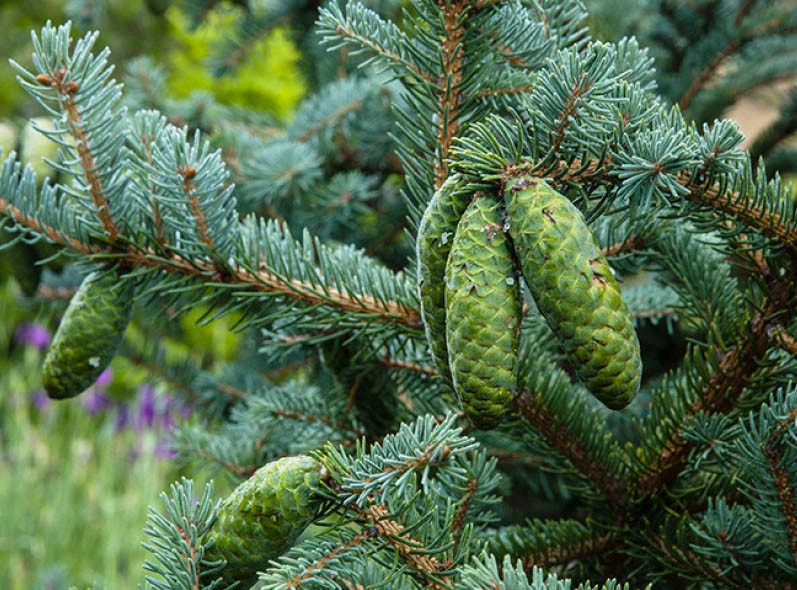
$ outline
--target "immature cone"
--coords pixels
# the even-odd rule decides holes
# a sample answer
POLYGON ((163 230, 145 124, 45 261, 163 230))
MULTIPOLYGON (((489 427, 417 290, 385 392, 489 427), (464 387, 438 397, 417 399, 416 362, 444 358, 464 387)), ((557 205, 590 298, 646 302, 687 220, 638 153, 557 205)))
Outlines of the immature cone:
POLYGON ((288 550, 314 517, 322 499, 316 495, 323 472, 323 466, 313 458, 305 456, 283 458, 265 465, 239 486, 222 503, 217 520, 209 534, 213 543, 206 554, 208 560, 224 559, 228 562, 222 573, 227 582, 239 580, 243 589, 255 584, 257 571, 266 568, 269 562, 288 550))
POLYGON ((509 229, 525 280, 540 311, 558 337, 567 356, 581 379, 592 393, 609 408, 621 409, 631 401, 638 391, 641 377, 641 363, 638 339, 630 316, 610 267, 578 209, 541 179, 527 177, 512 180, 507 184, 505 196, 509 229))
POLYGON ((457 174, 449 177, 439 190, 435 192, 420 221, 416 243, 416 251, 418 263, 418 279, 422 318, 434 362, 445 383, 453 387, 449 366, 446 339, 445 277, 446 265, 452 245, 458 222, 468 206, 471 198, 463 192, 461 181, 457 174))
POLYGON ((516 391, 516 372, 520 309, 512 259, 507 239, 502 229, 503 225, 499 200, 483 195, 472 201, 459 223, 446 268, 446 325, 449 360, 455 389, 462 401, 466 413, 477 427, 487 429, 495 427, 507 411, 516 391))
POLYGON ((95 272, 87 276, 72 299, 63 317, 44 360, 42 371, 43 387, 51 398, 62 399, 76 396, 93 384, 111 361, 129 323, 133 301, 134 289, 132 281, 122 279, 114 273, 101 273, 95 272))

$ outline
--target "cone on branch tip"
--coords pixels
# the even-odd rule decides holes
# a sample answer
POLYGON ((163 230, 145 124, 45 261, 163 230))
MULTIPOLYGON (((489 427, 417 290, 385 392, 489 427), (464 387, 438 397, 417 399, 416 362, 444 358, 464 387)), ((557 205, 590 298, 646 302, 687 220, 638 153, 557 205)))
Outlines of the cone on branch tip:
POLYGON ((134 299, 134 288, 133 281, 121 278, 113 272, 93 272, 85 278, 69 305, 54 336, 45 358, 42 370, 42 384, 50 398, 61 399, 74 397, 93 384, 110 363, 129 323, 134 299))
POLYGON ((623 299, 616 279, 594 236, 588 228, 580 211, 565 197, 553 189, 545 180, 532 177, 521 177, 509 181, 505 188, 505 199, 510 233, 523 275, 538 308, 559 340, 568 359, 586 388, 610 409, 620 409, 628 405, 638 392, 642 369, 639 344, 631 316, 623 299))
POLYGON ((228 562, 221 573, 228 582, 241 581, 243 589, 256 583, 257 572, 266 568, 269 561, 276 558, 289 549, 315 516, 323 500, 317 493, 324 471, 322 464, 308 456, 285 457, 261 467, 247 480, 238 486, 223 502, 219 510, 217 519, 208 537, 213 541, 206 554, 207 558, 214 561, 222 559, 228 562))
POLYGON ((517 390, 516 366, 521 312, 509 243, 504 233, 500 201, 490 196, 477 194, 460 220, 448 260, 445 277, 446 333, 449 362, 454 386, 467 414, 477 427, 487 429, 495 427, 508 410, 517 390))

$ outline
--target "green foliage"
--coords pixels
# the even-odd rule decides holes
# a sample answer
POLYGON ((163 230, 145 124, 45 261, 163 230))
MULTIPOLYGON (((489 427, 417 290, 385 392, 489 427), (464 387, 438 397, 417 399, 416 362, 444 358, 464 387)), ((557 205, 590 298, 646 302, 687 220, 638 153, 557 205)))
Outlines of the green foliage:
MULTIPOLYGON (((59 177, 43 183, 11 153, 0 172, 1 224, 15 237, 45 241, 83 263, 114 264, 138 289, 140 331, 161 336, 160 318, 199 313, 203 323, 226 317, 241 334, 237 354, 223 367, 166 358, 154 344, 132 343, 122 351, 184 390, 197 411, 176 436, 182 464, 214 468, 242 485, 218 513, 208 492, 194 508, 188 482, 174 488, 166 512, 151 521, 157 586, 214 585, 217 574, 261 587, 522 588, 620 588, 606 577, 623 576, 622 584, 704 588, 792 587, 795 571, 794 412, 797 211, 792 191, 740 148, 741 132, 730 120, 698 126, 655 92, 656 73, 649 53, 634 40, 592 41, 581 2, 488 2, 415 0, 400 12, 396 7, 330 3, 309 18, 305 3, 286 0, 248 6, 229 22, 235 33, 209 53, 213 73, 242 72, 247 60, 223 61, 286 22, 309 56, 312 34, 331 50, 290 123, 280 122, 267 105, 231 106, 208 94, 169 96, 170 73, 145 59, 131 65, 126 96, 110 76, 106 52, 92 54, 92 34, 70 44, 70 27, 46 26, 35 39, 34 71, 18 66, 23 85, 52 116, 59 177), (280 535, 289 540, 255 581, 229 554, 226 569, 202 559, 211 539, 242 530, 271 546, 272 532, 262 535, 232 509, 256 494, 258 468, 308 454, 324 467, 310 485, 323 499, 280 535), (512 365, 483 421, 467 393, 462 413, 438 364, 440 318, 427 312, 445 260, 449 300, 447 354, 454 359, 471 335, 490 354, 467 360, 490 377, 512 365), (557 197, 552 216, 577 227, 566 245, 550 227, 518 232, 531 217, 544 224, 546 214, 510 201, 505 225, 499 197, 519 178, 546 183, 557 197), (564 290, 546 264, 563 273, 586 251, 610 289, 600 290, 601 302, 623 317, 593 319, 577 287, 564 290), (612 408, 628 402, 639 378, 636 337, 644 370, 639 393, 622 413, 609 411, 588 393, 606 393, 596 365, 627 351, 630 388, 604 397, 612 408), (466 283, 478 281, 502 313, 494 321, 466 283), (489 272, 455 283, 456 268, 475 260, 489 272), (558 337, 570 323, 589 326, 575 347, 558 337), (460 207, 440 199, 482 194, 460 220, 460 207), (404 260, 416 228, 420 232, 418 264, 404 260), (548 249, 536 260, 523 248, 542 236, 548 249), (451 252, 432 250, 458 224, 451 252), (608 349, 584 356, 593 335, 608 349), (484 335, 457 328, 481 321, 484 335), (476 213, 493 216, 471 226, 476 213), (674 343, 664 355, 660 340, 674 343)), ((733 9, 746 31, 766 13, 788 37, 792 14, 756 3, 706 3, 733 9)), ((264 487, 271 500, 296 496, 281 474, 264 487)), ((185 2, 198 27, 216 2, 185 2)), ((702 47, 692 59, 705 62, 712 52, 702 47)))

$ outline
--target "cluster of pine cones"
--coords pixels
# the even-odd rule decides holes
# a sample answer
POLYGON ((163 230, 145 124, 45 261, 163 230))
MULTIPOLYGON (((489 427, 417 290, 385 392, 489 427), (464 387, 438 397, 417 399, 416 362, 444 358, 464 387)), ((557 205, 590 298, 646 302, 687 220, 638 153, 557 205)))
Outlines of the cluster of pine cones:
POLYGON ((541 178, 523 176, 507 181, 501 195, 472 192, 461 178, 453 174, 433 196, 420 223, 417 240, 418 269, 423 318, 433 357, 442 377, 458 395, 467 414, 478 428, 494 428, 508 411, 517 393, 517 371, 522 301, 521 289, 524 282, 535 304, 559 340, 568 360, 589 391, 612 410, 625 407, 639 391, 641 364, 638 339, 614 275, 578 208, 541 178))

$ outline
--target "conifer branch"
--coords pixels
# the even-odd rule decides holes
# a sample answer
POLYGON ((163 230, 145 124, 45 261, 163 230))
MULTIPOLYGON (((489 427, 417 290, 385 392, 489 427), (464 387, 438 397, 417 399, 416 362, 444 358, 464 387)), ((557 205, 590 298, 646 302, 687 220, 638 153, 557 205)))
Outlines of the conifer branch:
POLYGON ((740 39, 734 39, 717 55, 713 61, 700 72, 683 94, 678 103, 681 110, 686 110, 691 104, 694 98, 713 77, 715 73, 726 60, 740 47, 741 43, 740 39))
POLYGON ((126 251, 110 247, 104 248, 84 243, 74 238, 62 234, 55 229, 42 223, 0 198, 0 213, 13 218, 17 223, 57 244, 71 249, 81 254, 113 256, 118 261, 132 266, 155 267, 165 271, 195 278, 204 282, 236 284, 261 292, 278 293, 285 297, 313 305, 334 307, 345 311, 367 314, 382 322, 399 323, 415 329, 423 327, 418 309, 392 301, 379 302, 373 296, 352 294, 330 287, 318 287, 308 282, 281 276, 262 269, 258 272, 252 272, 237 266, 222 276, 216 265, 204 260, 187 260, 176 255, 165 257, 151 250, 140 250, 131 245, 126 251))
POLYGON ((778 213, 770 211, 752 203, 737 192, 728 191, 723 192, 718 185, 706 186, 687 172, 682 172, 677 176, 678 183, 691 190, 685 197, 689 200, 699 204, 703 204, 734 217, 746 225, 757 229, 767 236, 776 240, 792 249, 797 248, 797 229, 790 228, 784 223, 778 213))
POLYGON ((501 96, 526 93, 531 92, 534 88, 532 84, 524 86, 508 88, 486 89, 475 94, 475 98, 479 99, 482 98, 496 96, 501 96))
POLYGON ((210 235, 209 230, 204 213, 200 204, 195 185, 192 180, 195 176, 197 172, 195 168, 186 166, 182 166, 177 170, 183 179, 182 185, 192 213, 196 221, 197 230, 201 241, 205 243, 212 251, 216 248, 210 235))
POLYGON ((479 482, 478 478, 473 478, 467 483, 465 491, 461 497, 460 504, 452 521, 452 536, 456 545, 458 546, 462 531, 466 523, 467 514, 472 500, 478 490, 479 482))
POLYGON ((226 461, 203 449, 197 449, 196 451, 198 456, 202 458, 210 461, 226 469, 237 476, 246 479, 252 476, 259 467, 256 465, 238 465, 228 461, 226 461))
POLYGON ((579 443, 579 438, 569 431, 568 425, 546 408, 539 400, 537 394, 525 388, 514 402, 521 415, 530 425, 541 433, 549 443, 566 457, 580 473, 584 475, 591 483, 595 490, 615 506, 623 506, 627 501, 627 485, 615 475, 607 471, 603 461, 595 457, 589 449, 579 443))
POLYGON ((80 253, 89 255, 102 253, 103 249, 98 246, 88 245, 75 238, 65 235, 54 228, 41 222, 34 217, 25 213, 0 196, 0 214, 10 217, 19 224, 25 227, 34 233, 44 236, 49 240, 54 243, 61 246, 70 248, 75 251, 80 253))
POLYGON ((771 326, 770 332, 777 346, 797 357, 797 340, 792 336, 780 325, 771 326))
POLYGON ((580 71, 578 80, 571 90, 571 93, 566 102, 563 110, 558 118, 559 122, 553 132, 553 140, 551 148, 551 153, 556 154, 559 150, 565 138, 565 134, 572 122, 581 97, 587 93, 591 87, 591 83, 589 79, 585 77, 584 73, 580 71))
POLYGON ((350 550, 363 544, 375 534, 372 530, 368 530, 359 533, 341 545, 336 547, 307 567, 301 572, 285 583, 286 588, 300 588, 303 581, 313 579, 314 573, 324 569, 328 563, 340 555, 345 553, 350 550))
MULTIPOLYGON (((797 229, 792 228, 783 221, 780 214, 753 203, 738 192, 722 190, 718 184, 707 185, 688 171, 681 171, 676 178, 677 182, 689 190, 685 198, 697 204, 706 206, 736 218, 744 224, 756 229, 765 235, 792 249, 797 248, 797 229)), ((618 179, 614 177, 607 162, 595 160, 583 161, 575 158, 571 161, 560 161, 552 174, 561 182, 586 183, 592 181, 600 181, 616 183, 618 179)), ((546 175, 549 171, 530 164, 512 164, 504 168, 505 176, 514 177, 525 174, 546 175)))
POLYGON ((343 423, 334 421, 328 418, 302 412, 283 410, 275 408, 271 412, 273 416, 278 417, 295 420, 301 420, 311 422, 317 422, 338 430, 343 430, 351 433, 360 438, 366 437, 367 433, 353 426, 343 423))
POLYGON ((383 357, 379 360, 385 365, 391 367, 402 369, 419 373, 430 376, 435 376, 439 375, 439 371, 433 367, 425 365, 403 361, 389 357, 383 357))
POLYGON ((729 578, 726 572, 715 566, 708 564, 703 558, 687 548, 671 546, 660 538, 653 543, 658 554, 680 570, 687 570, 690 574, 699 576, 704 579, 713 581, 723 585, 723 587, 735 590, 749 590, 749 583, 741 583, 729 578))
MULTIPOLYGON (((769 290, 771 297, 763 302, 750 323, 749 332, 735 346, 725 351, 718 350, 717 355, 720 360, 717 371, 710 376, 700 396, 693 404, 685 420, 701 412, 725 414, 732 409, 741 396, 772 344, 768 322, 775 317, 778 322, 787 324, 795 314, 794 304, 795 286, 792 277, 787 274, 784 278, 771 282, 769 290)), ((677 429, 662 447, 659 455, 639 482, 639 489, 647 494, 652 494, 669 484, 682 470, 693 446, 683 439, 682 429, 677 429)))
POLYGON ((362 109, 363 103, 361 99, 356 99, 338 109, 329 116, 316 124, 316 125, 306 130, 294 139, 297 141, 302 142, 306 141, 320 132, 325 129, 333 126, 351 113, 357 112, 362 109))
POLYGON ((779 447, 782 443, 782 438, 794 424, 797 414, 797 410, 793 410, 782 419, 773 430, 764 450, 764 454, 769 464, 769 468, 775 484, 777 494, 782 506, 786 525, 786 529, 789 539, 794 562, 797 563, 797 503, 794 496, 794 491, 787 472, 787 467, 783 462, 783 457, 779 447))
POLYGON ((543 552, 535 553, 520 557, 524 569, 529 570, 536 566, 545 569, 561 565, 566 565, 572 562, 595 556, 604 556, 614 548, 622 544, 622 540, 615 534, 608 534, 586 540, 577 540, 571 543, 563 545, 554 545, 549 547, 543 552))
POLYGON ((440 152, 435 163, 435 190, 440 188, 448 176, 448 164, 449 150, 460 129, 459 113, 461 98, 461 88, 465 58, 464 53, 465 17, 469 9, 470 0, 455 0, 451 2, 439 0, 438 4, 443 12, 443 19, 445 34, 442 40, 443 83, 439 88, 437 146, 440 152))
POLYGON ((65 114, 68 128, 75 140, 80 162, 87 180, 92 198, 96 211, 110 242, 114 242, 119 234, 119 230, 111 216, 109 205, 99 176, 93 155, 88 145, 88 140, 85 130, 85 123, 82 119, 74 97, 79 88, 75 82, 63 79, 68 70, 63 68, 57 71, 51 71, 50 75, 41 74, 36 77, 36 81, 43 85, 50 86, 56 90, 61 108, 65 114))
POLYGON ((384 504, 374 504, 365 509, 357 507, 358 511, 362 512, 388 543, 393 546, 412 568, 428 579, 429 585, 434 588, 442 588, 449 585, 448 581, 444 578, 438 581, 437 575, 441 564, 435 556, 430 556, 421 543, 404 532, 405 526, 390 517, 390 512, 384 504))
POLYGON ((365 47, 386 60, 404 69, 408 72, 425 81, 433 86, 437 86, 437 81, 429 74, 421 71, 416 65, 410 62, 400 55, 379 44, 375 39, 361 35, 350 27, 345 25, 339 24, 334 27, 334 31, 341 37, 355 43, 360 46, 365 47))

